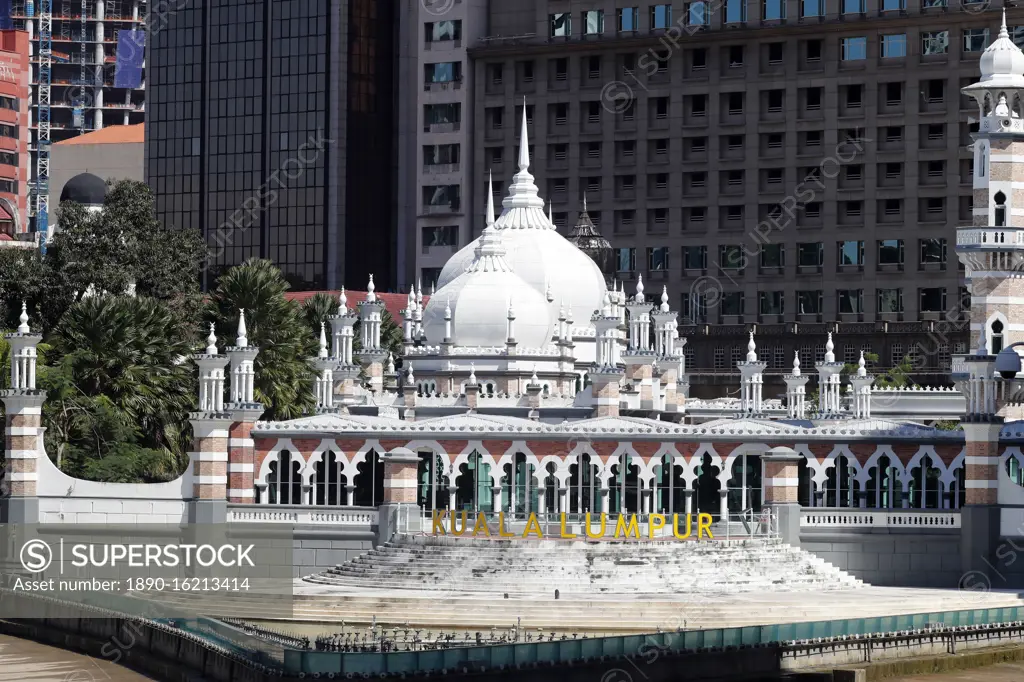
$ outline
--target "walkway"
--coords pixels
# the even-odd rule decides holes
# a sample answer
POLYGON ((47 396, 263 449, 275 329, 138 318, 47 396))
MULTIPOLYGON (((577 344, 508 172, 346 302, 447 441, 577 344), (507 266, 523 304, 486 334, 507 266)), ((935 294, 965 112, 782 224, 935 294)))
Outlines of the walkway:
MULTIPOLYGON (((939 674, 917 675, 893 679, 892 682, 1019 682, 1024 679, 1024 664, 1020 663, 1003 664, 963 671, 939 674)), ((0 675, 0 680, 4 679, 0 675)))
POLYGON ((78 682, 147 682, 150 678, 116 665, 109 661, 96 659, 26 640, 0 634, 0 682, 78 682))

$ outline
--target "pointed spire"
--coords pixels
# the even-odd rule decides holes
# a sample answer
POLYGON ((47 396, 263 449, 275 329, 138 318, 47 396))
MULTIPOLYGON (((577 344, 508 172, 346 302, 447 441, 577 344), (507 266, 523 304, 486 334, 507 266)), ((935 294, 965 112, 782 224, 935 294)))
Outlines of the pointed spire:
POLYGON ((389 353, 388 356, 388 360, 386 368, 387 373, 391 374, 395 374, 395 366, 394 361, 393 354, 389 353))
POLYGON ((585 190, 583 194, 582 205, 582 209, 583 213, 586 213, 588 209, 587 208, 587 198, 585 190))
POLYGON ((746 358, 747 362, 758 362, 758 357, 756 353, 756 347, 753 330, 749 332, 749 340, 747 346, 747 353, 746 358))
POLYGON ((860 355, 857 372, 857 376, 861 377, 865 377, 867 376, 865 355, 863 350, 861 350, 860 355))
POLYGON ((375 286, 373 278, 373 274, 369 274, 369 280, 367 286, 367 292, 366 301, 371 302, 375 302, 377 299, 375 293, 375 286))
POLYGON ((612 306, 612 292, 606 291, 603 304, 602 315, 605 317, 613 317, 612 306))
POLYGON ((645 302, 644 291, 644 287, 642 279, 642 274, 638 274, 636 289, 636 293, 635 300, 637 303, 641 303, 645 302))
POLYGON ((431 283, 431 296, 434 296, 436 293, 436 281, 435 281, 431 283))
POLYGON ((979 356, 984 356, 988 355, 987 339, 985 333, 985 327, 983 326, 980 331, 979 340, 979 346, 975 354, 979 356))
POLYGON ((565 320, 565 311, 564 298, 560 303, 558 315, 558 320, 563 321, 565 320))
POLYGON ((528 170, 530 164, 529 149, 529 140, 527 126, 527 118, 526 99, 524 95, 523 102, 522 121, 521 125, 520 148, 518 166, 520 171, 528 170))
POLYGON ((553 217, 553 202, 549 199, 548 206, 548 219, 552 226, 554 226, 553 217))
POLYGON ((410 362, 406 375, 406 385, 410 386, 414 385, 415 378, 414 377, 412 364, 410 362))
POLYGON ((324 322, 321 322, 320 328, 319 345, 319 351, 318 358, 328 358, 328 348, 324 322))
POLYGON ((248 347, 247 332, 244 309, 240 309, 240 312, 237 331, 236 346, 240 348, 244 348, 248 347))
POLYGON ((514 311, 511 298, 508 299, 507 314, 507 318, 511 320, 515 319, 515 311, 514 311))
POLYGON ((549 303, 553 302, 554 298, 552 287, 549 280, 546 285, 545 297, 549 303))
POLYGON ((801 366, 799 358, 799 352, 795 350, 794 353, 794 359, 793 363, 792 376, 801 376, 801 366))
POLYGON ((1002 15, 1001 24, 998 36, 1000 38, 1009 38, 1009 36, 1006 21, 1006 16, 1005 5, 1002 11, 1002 15))
POLYGON ((417 277, 415 300, 417 306, 421 306, 423 297, 422 292, 422 287, 421 280, 417 277))
POLYGON ((25 301, 23 299, 22 308, 19 318, 20 325, 17 329, 18 333, 26 334, 31 332, 28 323, 29 318, 27 312, 27 306, 25 301))
POLYGON ((532 375, 531 374, 530 383, 533 385, 539 385, 539 379, 536 372, 536 366, 534 363, 532 375))
POLYGON ((478 382, 475 373, 475 363, 471 363, 471 370, 468 381, 468 385, 477 385, 478 382))
POLYGON ((493 193, 493 177, 489 171, 488 189, 487 204, 486 208, 485 225, 488 229, 494 226, 495 220, 495 213, 493 193))
POLYGON ((450 296, 446 300, 446 305, 444 311, 444 320, 452 320, 452 311, 450 305, 450 296))
POLYGON ((832 332, 829 332, 825 348, 826 351, 824 361, 827 363, 835 363, 834 344, 832 338, 832 332))
POLYGON ((669 299, 667 292, 667 286, 663 286, 663 291, 661 295, 661 301, 660 310, 665 313, 670 312, 669 299))
POLYGON ((339 303, 340 311, 343 315, 347 311, 348 305, 348 301, 344 286, 342 286, 340 292, 339 299, 339 303))
POLYGON ((217 338, 214 329, 214 323, 211 322, 209 335, 207 338, 208 345, 205 352, 209 355, 218 355, 217 344, 217 338))

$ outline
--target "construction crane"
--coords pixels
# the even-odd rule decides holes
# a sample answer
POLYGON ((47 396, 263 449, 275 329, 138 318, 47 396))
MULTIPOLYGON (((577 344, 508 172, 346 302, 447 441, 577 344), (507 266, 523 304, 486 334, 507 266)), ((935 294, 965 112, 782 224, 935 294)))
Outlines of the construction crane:
POLYGON ((51 130, 50 125, 52 46, 52 0, 38 0, 39 10, 39 62, 37 156, 35 189, 36 229, 39 234, 40 250, 45 255, 48 232, 48 210, 51 130))

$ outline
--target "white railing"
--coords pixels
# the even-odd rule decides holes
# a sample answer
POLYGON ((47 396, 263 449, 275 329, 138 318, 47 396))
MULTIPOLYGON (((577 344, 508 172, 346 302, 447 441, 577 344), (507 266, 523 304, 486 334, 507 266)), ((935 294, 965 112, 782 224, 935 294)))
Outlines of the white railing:
POLYGON ((804 509, 801 514, 801 528, 938 528, 959 529, 961 526, 960 511, 896 510, 851 510, 840 509, 814 510, 804 509))
POLYGON ((274 523, 300 525, 329 526, 368 526, 378 523, 378 511, 374 508, 307 508, 282 505, 270 505, 266 506, 244 505, 245 506, 228 507, 227 522, 248 523, 274 523))
POLYGON ((970 246, 998 248, 1004 246, 1024 246, 1024 230, 1017 228, 1002 228, 998 229, 958 229, 957 234, 957 246, 970 246))

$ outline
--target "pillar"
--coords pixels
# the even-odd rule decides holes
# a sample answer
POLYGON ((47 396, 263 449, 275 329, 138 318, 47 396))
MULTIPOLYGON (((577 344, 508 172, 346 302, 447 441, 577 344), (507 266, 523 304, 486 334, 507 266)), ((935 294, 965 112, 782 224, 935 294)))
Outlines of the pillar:
POLYGON ((193 450, 189 453, 193 479, 193 493, 189 508, 189 521, 196 524, 225 523, 227 514, 228 463, 229 435, 234 416, 226 410, 224 400, 225 378, 224 368, 228 363, 228 357, 218 353, 212 323, 206 351, 193 357, 200 370, 200 383, 199 410, 189 415, 193 431, 193 450))
POLYGON ((251 430, 264 411, 264 406, 254 400, 254 386, 255 380, 254 361, 258 354, 258 348, 248 343, 244 309, 240 313, 236 345, 226 349, 230 367, 230 390, 231 402, 225 405, 225 410, 230 416, 231 422, 228 433, 227 488, 227 500, 232 503, 253 503, 255 494, 255 454, 251 430))
POLYGON ((406 519, 410 525, 405 530, 417 529, 420 521, 420 509, 417 503, 417 475, 419 464, 419 456, 407 448, 399 447, 384 455, 384 502, 379 508, 378 533, 378 545, 388 541, 401 529, 400 524, 406 519))
POLYGON ((363 368, 369 384, 370 391, 378 394, 383 392, 384 362, 388 354, 387 350, 380 346, 382 315, 384 304, 376 297, 373 279, 371 274, 367 287, 367 296, 365 300, 358 304, 361 329, 362 349, 358 355, 358 359, 363 368))
POLYGON ((11 348, 10 388, 0 392, 6 410, 5 449, 5 480, 8 485, 8 494, 0 499, 0 521, 12 524, 32 524, 40 521, 37 491, 38 471, 38 459, 45 456, 42 444, 41 411, 47 394, 36 386, 37 356, 36 348, 42 339, 42 335, 31 333, 26 308, 23 303, 20 324, 16 331, 4 335, 11 348))
POLYGON ((799 479, 799 464, 802 457, 793 449, 786 447, 776 447, 771 449, 761 457, 762 466, 763 506, 769 508, 775 517, 779 533, 784 542, 798 547, 800 543, 799 537, 801 509, 798 501, 799 479))

